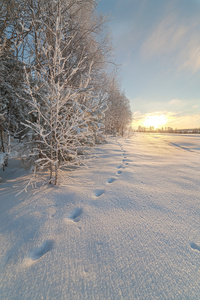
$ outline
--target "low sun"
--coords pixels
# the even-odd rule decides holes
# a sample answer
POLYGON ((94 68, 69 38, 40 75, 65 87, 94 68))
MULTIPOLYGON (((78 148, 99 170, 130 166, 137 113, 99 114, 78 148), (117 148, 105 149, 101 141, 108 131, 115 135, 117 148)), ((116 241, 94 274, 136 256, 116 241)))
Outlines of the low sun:
POLYGON ((151 127, 149 126, 156 128, 158 128, 166 124, 167 122, 167 118, 166 116, 162 114, 163 115, 156 115, 146 116, 144 120, 143 125, 146 127, 151 127))

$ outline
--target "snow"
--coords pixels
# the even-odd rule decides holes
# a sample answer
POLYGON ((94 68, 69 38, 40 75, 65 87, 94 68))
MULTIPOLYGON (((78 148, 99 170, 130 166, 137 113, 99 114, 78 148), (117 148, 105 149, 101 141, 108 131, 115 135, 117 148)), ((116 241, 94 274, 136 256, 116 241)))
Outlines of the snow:
POLYGON ((3 181, 0 185, 0 291, 1 299, 195 299, 199 299, 200 289, 200 185, 200 144, 199 135, 148 134, 138 133, 127 139, 123 138, 109 137, 107 143, 91 149, 91 157, 87 168, 74 169, 69 176, 63 173, 59 187, 52 186, 33 195, 32 191, 15 196, 30 174, 22 168, 20 160, 13 159, 6 170, 0 172, 3 181))

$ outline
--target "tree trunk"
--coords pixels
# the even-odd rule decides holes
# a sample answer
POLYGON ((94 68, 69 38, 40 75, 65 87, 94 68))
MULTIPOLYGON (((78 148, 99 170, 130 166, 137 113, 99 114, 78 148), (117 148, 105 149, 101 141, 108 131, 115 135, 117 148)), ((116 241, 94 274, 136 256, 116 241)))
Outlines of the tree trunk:
POLYGON ((5 153, 4 140, 4 135, 3 128, 0 128, 1 140, 1 144, 2 152, 5 153))

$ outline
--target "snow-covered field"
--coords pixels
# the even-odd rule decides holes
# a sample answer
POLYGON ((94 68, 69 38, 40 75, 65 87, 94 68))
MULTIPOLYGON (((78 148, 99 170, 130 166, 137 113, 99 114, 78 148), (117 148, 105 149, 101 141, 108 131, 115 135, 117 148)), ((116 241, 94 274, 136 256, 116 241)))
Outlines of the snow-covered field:
POLYGON ((70 177, 62 176, 62 186, 49 188, 34 195, 30 193, 15 197, 26 177, 26 171, 20 167, 20 161, 14 159, 4 173, 0 170, 0 175, 3 179, 0 186, 0 299, 115 299, 200 299, 200 135, 166 135, 137 133, 130 138, 109 138, 108 143, 92 149, 91 158, 88 167, 72 171, 70 177))

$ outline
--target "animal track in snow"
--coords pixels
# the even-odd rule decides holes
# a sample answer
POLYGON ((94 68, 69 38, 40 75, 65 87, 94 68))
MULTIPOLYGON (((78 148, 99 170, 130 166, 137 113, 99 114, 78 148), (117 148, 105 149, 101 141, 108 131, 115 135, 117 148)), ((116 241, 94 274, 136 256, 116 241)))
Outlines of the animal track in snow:
POLYGON ((191 243, 190 244, 190 245, 192 249, 200 251, 200 246, 193 242, 191 243))
POLYGON ((71 213, 68 218, 74 221, 74 222, 78 222, 80 219, 79 218, 83 211, 82 208, 78 207, 74 209, 71 213))
POLYGON ((107 183, 112 183, 117 179, 113 178, 109 178, 107 181, 107 183))
POLYGON ((117 170, 117 174, 120 175, 122 174, 122 171, 119 170, 118 172, 117 170))
POLYGON ((48 252, 52 250, 54 243, 54 241, 52 240, 46 240, 39 248, 35 248, 30 254, 30 257, 33 262, 36 261, 46 254, 48 252))
POLYGON ((118 165, 120 166, 117 166, 117 170, 118 169, 122 168, 122 165, 118 165))
POLYGON ((95 192, 94 192, 96 197, 100 197, 105 191, 104 189, 97 189, 99 190, 95 190, 95 192))

